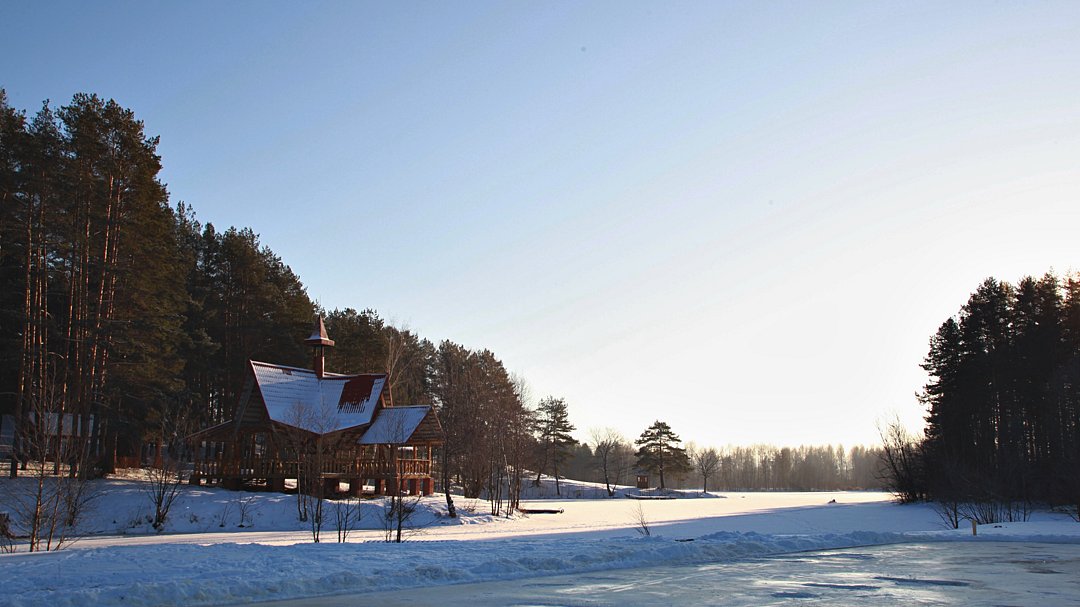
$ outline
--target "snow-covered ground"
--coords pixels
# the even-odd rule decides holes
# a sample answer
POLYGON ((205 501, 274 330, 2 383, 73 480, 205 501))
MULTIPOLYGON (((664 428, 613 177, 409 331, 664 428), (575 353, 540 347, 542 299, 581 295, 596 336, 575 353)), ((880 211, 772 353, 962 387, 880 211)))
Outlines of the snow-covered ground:
MULTIPOLYGON (((313 544, 304 524, 297 521, 294 496, 190 488, 175 506, 164 533, 155 534, 146 521, 150 505, 137 480, 107 480, 82 526, 88 535, 61 552, 0 554, 0 605, 212 605, 513 579, 659 565, 720 563, 799 551, 914 542, 1021 540, 1074 544, 1080 553, 1080 525, 1063 515, 1037 511, 1030 522, 981 527, 974 539, 969 528, 947 531, 929 506, 898 506, 882 493, 723 493, 704 499, 649 500, 611 499, 545 499, 524 503, 524 507, 564 512, 503 518, 489 515, 486 501, 455 499, 463 516, 449 519, 442 496, 423 499, 415 517, 416 531, 405 544, 383 544, 382 500, 364 501, 360 527, 346 544, 337 544, 332 521, 323 528, 323 543, 313 544), (651 535, 640 533, 643 518, 651 535)), ((595 496, 588 485, 572 484, 563 491, 568 495, 595 496)), ((0 498, 14 490, 10 480, 0 481, 0 498)))

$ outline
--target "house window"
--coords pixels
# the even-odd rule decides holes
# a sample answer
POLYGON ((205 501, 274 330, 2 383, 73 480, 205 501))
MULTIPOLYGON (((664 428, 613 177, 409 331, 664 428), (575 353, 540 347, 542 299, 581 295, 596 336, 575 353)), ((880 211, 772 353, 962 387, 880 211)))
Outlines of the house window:
POLYGON ((254 435, 253 447, 254 457, 265 457, 267 453, 267 437, 265 433, 258 433, 254 435))

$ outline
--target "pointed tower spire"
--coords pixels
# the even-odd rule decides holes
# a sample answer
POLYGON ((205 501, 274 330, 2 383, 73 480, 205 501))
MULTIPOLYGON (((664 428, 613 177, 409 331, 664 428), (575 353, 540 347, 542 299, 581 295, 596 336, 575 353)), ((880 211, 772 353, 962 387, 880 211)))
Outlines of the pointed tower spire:
POLYGON ((311 336, 305 340, 305 343, 313 348, 313 368, 317 377, 321 379, 324 375, 324 349, 335 345, 335 341, 328 338, 322 317, 318 316, 314 324, 311 336))

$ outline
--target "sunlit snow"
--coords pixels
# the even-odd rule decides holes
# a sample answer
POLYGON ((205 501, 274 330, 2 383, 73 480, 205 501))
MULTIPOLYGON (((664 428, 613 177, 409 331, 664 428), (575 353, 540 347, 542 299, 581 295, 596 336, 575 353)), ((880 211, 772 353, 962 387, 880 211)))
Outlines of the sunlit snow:
MULTIPOLYGON (((416 528, 405 544, 386 544, 380 519, 381 500, 365 501, 361 526, 346 544, 336 544, 332 520, 324 526, 321 544, 313 544, 307 526, 297 521, 294 496, 268 493, 244 493, 202 488, 188 488, 172 513, 164 534, 154 534, 145 521, 149 503, 135 480, 110 480, 83 524, 89 535, 62 552, 0 554, 0 575, 5 580, 0 605, 214 605, 516 579, 664 565, 696 565, 738 562, 779 554, 859 546, 924 542, 1019 540, 1073 543, 1080 554, 1080 525, 1064 515, 1037 511, 1030 522, 982 526, 974 539, 970 527, 947 531, 930 506, 899 506, 882 493, 722 493, 691 499, 645 501, 602 497, 602 488, 563 482, 563 497, 539 499, 523 505, 564 512, 510 518, 490 516, 487 501, 455 498, 462 515, 458 520, 446 517, 444 497, 423 498, 415 520, 416 528), (640 519, 644 519, 650 535, 644 535, 640 519)), ((547 482, 539 491, 555 493, 547 482)))

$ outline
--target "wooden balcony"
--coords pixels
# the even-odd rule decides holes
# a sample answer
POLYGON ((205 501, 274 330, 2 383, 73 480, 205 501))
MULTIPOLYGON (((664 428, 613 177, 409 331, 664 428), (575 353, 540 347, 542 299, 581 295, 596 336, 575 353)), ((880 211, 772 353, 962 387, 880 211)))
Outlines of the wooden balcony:
MULTIPOLYGON (((328 459, 322 463, 320 475, 325 478, 360 479, 424 478, 430 477, 432 472, 432 461, 424 459, 398 459, 396 475, 393 463, 384 460, 364 459, 328 459)), ((193 476, 206 479, 272 479, 297 478, 298 462, 263 458, 252 458, 241 460, 199 460, 194 463, 193 476)))

